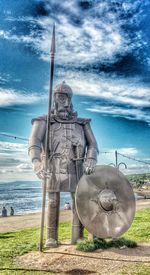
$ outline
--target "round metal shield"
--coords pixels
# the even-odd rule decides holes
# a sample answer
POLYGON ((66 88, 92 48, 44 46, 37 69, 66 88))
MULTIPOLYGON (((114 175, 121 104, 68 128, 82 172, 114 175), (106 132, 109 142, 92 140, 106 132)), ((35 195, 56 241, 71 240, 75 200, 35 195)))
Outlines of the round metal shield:
POLYGON ((125 176, 116 168, 109 166, 104 165, 102 166, 97 166, 95 171, 96 172, 90 175, 83 175, 80 180, 77 187, 75 199, 76 203, 76 207, 79 218, 82 223, 89 232, 95 236, 101 238, 113 238, 121 236, 124 232, 128 230, 133 220, 135 213, 135 197, 131 186, 129 182, 125 176))

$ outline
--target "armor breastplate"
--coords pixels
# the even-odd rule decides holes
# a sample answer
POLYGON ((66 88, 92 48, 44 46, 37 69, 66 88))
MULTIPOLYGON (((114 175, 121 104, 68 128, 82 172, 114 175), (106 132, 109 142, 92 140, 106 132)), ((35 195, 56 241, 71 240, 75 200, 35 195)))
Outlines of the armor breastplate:
MULTIPOLYGON (((61 120, 56 116, 52 114, 51 121, 51 125, 49 135, 49 148, 48 167, 49 177, 47 180, 47 188, 48 192, 75 192, 77 184, 79 180, 83 174, 84 170, 84 158, 86 159, 91 158, 96 159, 97 153, 97 145, 89 124, 90 120, 82 118, 78 118, 75 112, 70 120, 61 120)), ((46 124, 47 116, 41 116, 43 117, 36 118, 32 120, 33 127, 32 132, 29 143, 29 153, 32 160, 36 159, 40 159, 44 162, 45 155, 44 148, 45 150, 46 128, 46 124)))
POLYGON ((60 123, 56 122, 51 125, 50 138, 49 144, 50 154, 50 159, 52 160, 58 158, 59 160, 59 166, 58 168, 60 173, 69 173, 68 168, 68 167, 73 160, 75 164, 75 159, 81 159, 84 157, 86 144, 84 133, 82 125, 80 125, 76 123, 60 123))

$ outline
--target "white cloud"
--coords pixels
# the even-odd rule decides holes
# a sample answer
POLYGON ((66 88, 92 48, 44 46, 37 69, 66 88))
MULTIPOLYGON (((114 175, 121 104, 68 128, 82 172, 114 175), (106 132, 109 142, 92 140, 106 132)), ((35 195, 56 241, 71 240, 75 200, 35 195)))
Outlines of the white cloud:
POLYGON ((21 151, 25 152, 27 148, 27 144, 16 143, 6 142, 1 141, 0 144, 0 151, 5 150, 7 151, 8 150, 9 152, 14 151, 12 152, 16 151, 14 152, 19 151, 19 152, 21 151))
MULTIPOLYGON (((74 93, 79 95, 95 97, 111 101, 115 103, 120 103, 128 105, 128 104, 137 107, 150 107, 150 90, 149 86, 143 85, 140 78, 127 78, 118 77, 115 75, 107 75, 107 77, 102 73, 98 75, 93 73, 78 71, 77 72, 68 70, 67 68, 65 72, 61 70, 57 71, 57 75, 59 83, 65 79, 68 84, 72 87, 74 93)), ((45 88, 46 89, 48 88, 48 84, 45 88)))
MULTIPOLYGON (((97 103, 92 104, 92 100, 84 100, 83 98, 82 104, 86 110, 112 116, 123 117, 132 120, 137 120, 146 122, 150 124, 149 106, 150 108, 150 89, 148 86, 141 84, 140 78, 129 78, 127 79, 116 77, 116 75, 112 75, 107 77, 103 74, 97 76, 96 74, 79 71, 77 73, 67 70, 64 72, 60 70, 56 72, 59 80, 56 82, 61 82, 65 79, 68 85, 72 87, 74 94, 78 95, 87 96, 97 99, 97 103)), ((43 88, 48 89, 48 85, 43 88)))
MULTIPOLYGON (((99 112, 108 115, 119 116, 123 116, 129 119, 135 119, 143 121, 150 122, 148 111, 142 109, 150 106, 150 94, 149 87, 134 78, 122 79, 113 75, 105 77, 103 73, 98 75, 80 71, 73 70, 74 66, 86 67, 90 64, 103 64, 112 63, 118 60, 118 56, 124 56, 138 48, 140 49, 145 42, 142 38, 142 33, 138 31, 131 40, 130 36, 131 32, 125 31, 122 27, 126 23, 131 26, 138 25, 141 19, 141 14, 143 6, 147 5, 148 1, 142 4, 137 0, 132 3, 124 3, 116 4, 112 1, 96 2, 92 4, 90 10, 81 10, 78 1, 66 0, 62 2, 55 0, 46 3, 47 8, 52 11, 48 17, 21 17, 15 18, 8 16, 6 20, 12 21, 14 23, 26 24, 30 24, 29 32, 25 35, 23 31, 18 34, 16 29, 6 30, 0 29, 0 37, 13 42, 21 43, 26 46, 30 46, 35 49, 40 57, 49 62, 49 53, 51 41, 51 36, 53 21, 56 21, 56 42, 57 48, 56 59, 56 63, 65 67, 56 71, 56 78, 61 81, 65 78, 72 87, 75 93, 80 95, 87 96, 96 97, 100 100, 108 101, 105 106, 95 105, 90 106, 87 110, 94 112, 99 112), (80 26, 73 21, 76 17, 81 22, 80 26), (59 9, 55 14, 56 2, 59 9), (138 10, 139 3, 141 6, 141 11, 138 10), (117 105, 111 108, 110 104, 117 105), (72 68, 67 70, 67 66, 72 68)), ((13 90, 1 90, 0 106, 6 106, 14 104, 27 104, 39 101, 40 97, 36 94, 27 95, 21 92, 17 92, 13 90)))
POLYGON ((0 163, 0 174, 1 174, 0 178, 0 182, 7 182, 19 180, 37 180, 37 178, 33 172, 31 162, 28 155, 28 145, 26 144, 17 143, 5 142, 0 142, 0 156, 1 154, 0 163))
POLYGON ((0 165, 1 169, 8 167, 8 169, 13 167, 15 168, 20 164, 29 163, 28 150, 28 146, 27 144, 13 143, 9 142, 5 142, 1 141, 0 144, 0 152, 1 156, 0 161, 0 165))
MULTIPOLYGON (((131 147, 126 147, 124 148, 116 148, 117 151, 122 154, 132 156, 136 155, 138 152, 137 148, 131 147)), ((111 151, 113 152, 112 149, 111 151)))
POLYGON ((142 165, 136 164, 131 164, 133 165, 129 165, 127 168, 127 169, 122 170, 123 173, 127 175, 138 174, 149 173, 150 169, 150 166, 148 165, 140 164, 142 165))
POLYGON ((126 79, 117 77, 115 75, 106 77, 102 74, 98 76, 95 74, 83 72, 73 73, 67 71, 64 73, 59 72, 59 80, 60 82, 65 79, 68 84, 72 87, 74 93, 78 95, 88 96, 90 97, 97 98, 97 104, 90 102, 89 107, 87 99, 85 104, 84 98, 82 103, 86 109, 92 112, 97 112, 103 114, 124 117, 128 119, 133 119, 143 121, 150 123, 149 109, 150 105, 150 88, 147 86, 140 83, 140 78, 130 78, 126 79))
POLYGON ((87 108, 88 111, 100 113, 104 115, 110 115, 116 117, 121 117, 126 118, 131 120, 135 120, 144 121, 148 123, 150 123, 150 119, 149 114, 143 112, 145 111, 133 108, 132 109, 130 108, 128 109, 115 106, 105 106, 107 107, 101 106, 94 106, 90 108, 87 108))
POLYGON ((98 75, 90 74, 86 74, 78 73, 74 78, 70 78, 70 80, 68 76, 69 83, 73 88, 76 94, 91 96, 97 97, 100 98, 118 103, 127 104, 137 107, 150 107, 150 88, 146 86, 141 85, 139 80, 133 79, 127 79, 127 80, 122 78, 112 77, 107 78, 102 75, 96 76, 98 75))
MULTIPOLYGON (((91 102, 89 107, 86 103, 86 108, 88 111, 102 113, 100 114, 108 115, 124 117, 128 119, 133 119, 143 121, 150 123, 150 118, 148 110, 150 106, 150 91, 149 87, 140 85, 140 79, 128 79, 128 81, 124 79, 115 77, 107 78, 103 75, 98 76, 94 74, 79 72, 72 75, 69 71, 66 71, 66 75, 60 73, 59 71, 59 81, 63 81, 65 77, 67 83, 73 88, 74 94, 92 97, 98 98, 99 104, 92 104, 91 102), (100 103, 102 99, 103 103, 100 103), (105 101, 105 106, 103 106, 104 104, 105 101)), ((28 104, 34 104, 47 99, 47 93, 38 95, 37 93, 29 93, 19 92, 12 89, 0 89, 0 107, 4 107, 13 105, 28 104)), ((46 90, 48 88, 45 86, 46 90)))
POLYGON ((114 163, 115 166, 116 157, 115 152, 117 149, 118 155, 118 163, 123 162, 127 163, 127 164, 131 162, 133 163, 134 162, 133 160, 129 160, 128 157, 136 158, 137 154, 139 154, 140 153, 137 148, 133 147, 125 147, 119 148, 120 147, 116 148, 103 148, 102 153, 100 150, 100 153, 98 157, 98 162, 101 164, 107 164, 114 163), (123 157, 122 154, 123 155, 127 156, 127 158, 123 157), (122 155, 120 155, 121 153, 122 155))
POLYGON ((0 30, 0 38, 7 40, 13 41, 15 42, 29 44, 33 42, 33 37, 30 35, 20 35, 20 36, 16 34, 12 34, 11 31, 8 31, 0 30))
POLYGON ((105 77, 102 73, 98 76, 91 73, 87 73, 79 72, 73 75, 66 70, 65 74, 59 75, 59 81, 66 79, 66 81, 72 88, 75 94, 97 98, 97 104, 90 102, 89 107, 86 99, 86 105, 83 98, 83 104, 86 109, 92 112, 96 112, 107 115, 120 116, 129 119, 144 121, 150 124, 149 106, 150 108, 150 89, 148 86, 141 84, 139 78, 131 78, 125 79, 114 76, 105 77))
POLYGON ((1 73, 0 76, 0 83, 3 84, 7 83, 9 81, 10 77, 10 75, 5 73, 1 73))
POLYGON ((18 78, 13 78, 15 77, 10 75, 12 74, 4 73, 4 72, 0 74, 0 83, 1 85, 5 85, 7 82, 7 84, 11 82, 19 82, 22 80, 18 78))
POLYGON ((100 153, 98 159, 98 164, 103 165, 110 165, 115 166, 115 160, 116 162, 115 155, 115 150, 124 155, 128 157, 123 157, 123 156, 118 154, 118 158, 119 170, 125 174, 125 175, 132 174, 136 174, 149 173, 150 169, 150 165, 143 163, 139 163, 138 161, 131 159, 130 158, 130 157, 141 161, 143 160, 144 161, 147 159, 139 156, 141 152, 136 148, 134 147, 126 147, 124 148, 104 148, 103 151, 108 153, 100 153), (120 163, 124 163, 125 164, 120 164, 120 163), (126 164, 126 169, 125 167, 126 164))
MULTIPOLYGON (((86 63, 93 63, 95 60, 103 63, 108 62, 113 62, 117 59, 116 54, 120 54, 123 52, 127 52, 131 49, 128 45, 129 41, 125 34, 123 38, 120 28, 116 21, 112 24, 104 22, 103 23, 103 19, 96 19, 84 18, 84 22, 81 28, 72 25, 66 16, 62 15, 59 18, 60 24, 56 24, 57 36, 57 51, 59 52, 59 56, 56 55, 56 62, 59 64, 71 64, 78 66, 79 62, 81 66, 86 63)), ((47 18, 38 21, 45 30, 44 34, 39 44, 37 42, 36 44, 38 51, 41 52, 41 58, 45 60, 45 61, 49 61, 50 35, 50 31, 52 27, 52 20, 47 18)))
POLYGON ((58 0, 50 1, 50 3, 46 3, 47 9, 51 8, 51 12, 48 17, 39 17, 35 18, 31 17, 14 18, 8 15, 7 20, 17 22, 30 24, 32 26, 30 31, 27 35, 18 34, 11 30, 5 31, 1 28, 0 33, 0 37, 4 39, 13 41, 19 43, 23 43, 26 45, 30 45, 40 53, 42 59, 49 61, 49 55, 51 31, 54 19, 57 23, 56 25, 57 39, 57 51, 60 53, 57 59, 57 63, 62 64, 67 64, 78 65, 80 62, 80 66, 86 62, 91 63, 96 60, 102 62, 113 62, 119 58, 117 56, 128 53, 139 47, 141 47, 143 39, 139 38, 139 31, 135 32, 135 38, 131 41, 129 33, 123 30, 122 25, 127 24, 139 23, 141 19, 140 14, 136 9, 140 1, 137 1, 128 5, 120 5, 119 8, 109 0, 102 3, 95 1, 90 9, 91 10, 82 10, 79 6, 78 1, 69 1, 65 0, 62 2, 58 0), (82 22, 79 27, 75 20, 82 22), (39 26, 43 29, 38 30, 35 26, 39 26), (57 4, 57 13, 55 10, 57 4), (122 17, 122 12, 125 15, 122 17))
POLYGON ((42 95, 43 96, 38 96, 38 94, 32 94, 34 93, 28 94, 21 92, 16 91, 12 89, 4 89, 0 88, 0 107, 2 107, 14 105, 27 104, 31 104, 39 102, 40 100, 44 100, 46 98, 42 95))

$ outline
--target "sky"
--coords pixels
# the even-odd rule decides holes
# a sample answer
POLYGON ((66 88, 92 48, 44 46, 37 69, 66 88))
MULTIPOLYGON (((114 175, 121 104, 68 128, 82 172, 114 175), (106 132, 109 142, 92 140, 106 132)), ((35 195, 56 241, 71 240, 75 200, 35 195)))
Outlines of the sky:
MULTIPOLYGON (((28 0, 24 1, 0 0, 0 133, 13 135, 28 139, 31 131, 31 118, 47 113, 49 81, 50 55, 52 28, 54 21, 56 25, 56 47, 54 81, 54 86, 64 80, 72 87, 74 93, 73 100, 74 108, 78 113, 79 117, 86 117, 92 119, 91 125, 99 146, 100 153, 98 159, 98 164, 109 164, 115 162, 115 150, 126 156, 144 162, 138 162, 118 155, 118 161, 127 163, 127 169, 120 165, 124 173, 129 174, 150 172, 150 148, 149 144, 150 134, 150 82, 149 78, 150 70, 150 25, 149 21, 150 7, 149 0, 120 1, 108 0, 99 1, 95 0, 88 1, 70 0, 61 1, 57 0, 28 0)), ((36 180, 27 152, 27 141, 12 138, 0 135, 0 182, 9 182, 17 180, 36 180)))

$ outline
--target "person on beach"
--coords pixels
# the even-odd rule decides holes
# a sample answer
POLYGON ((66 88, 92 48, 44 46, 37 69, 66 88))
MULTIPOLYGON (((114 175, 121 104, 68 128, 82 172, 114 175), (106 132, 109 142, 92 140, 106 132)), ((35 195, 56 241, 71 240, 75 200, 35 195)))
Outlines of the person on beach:
POLYGON ((10 216, 13 216, 14 215, 14 211, 13 207, 10 207, 10 216))
POLYGON ((70 192, 72 199, 72 209, 73 213, 72 230, 72 244, 75 244, 79 240, 83 238, 83 226, 78 217, 75 206, 75 193, 78 182, 83 173, 90 174, 94 172, 97 160, 98 148, 95 138, 90 126, 90 119, 84 118, 79 118, 76 112, 73 111, 72 98, 73 93, 71 88, 64 80, 61 84, 56 86, 54 90, 54 100, 51 115, 49 139, 49 167, 48 171, 44 171, 43 165, 46 130, 47 117, 46 115, 32 119, 32 131, 29 140, 29 155, 33 164, 33 169, 39 178, 44 180, 45 176, 47 179, 48 207, 47 214, 47 232, 46 247, 57 247, 58 243, 59 206, 60 202, 60 192, 70 192))
POLYGON ((71 206, 69 202, 65 202, 64 209, 65 210, 71 210, 71 206))
POLYGON ((7 210, 4 206, 2 209, 2 217, 7 217, 7 210))

